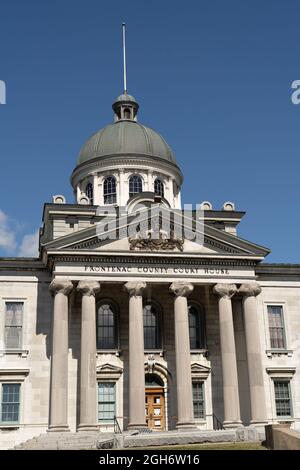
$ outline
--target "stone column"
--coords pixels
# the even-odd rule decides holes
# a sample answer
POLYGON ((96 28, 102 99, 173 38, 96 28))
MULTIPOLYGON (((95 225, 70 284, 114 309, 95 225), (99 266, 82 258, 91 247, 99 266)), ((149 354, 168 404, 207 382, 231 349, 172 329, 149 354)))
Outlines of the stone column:
POLYGON ((143 306, 142 293, 146 286, 146 282, 127 282, 124 286, 129 295, 129 421, 128 428, 133 429, 146 428, 145 413, 145 379, 144 356, 144 340, 143 317, 143 306))
POLYGON ((238 381, 236 355, 232 308, 231 297, 236 293, 237 289, 234 284, 218 284, 214 286, 213 291, 219 298, 219 322, 222 365, 223 387, 224 411, 224 419, 223 426, 226 428, 233 428, 241 425, 238 386, 238 381))
POLYGON ((53 320, 52 325, 52 350, 51 373, 50 409, 49 431, 69 431, 68 422, 68 295, 73 287, 72 282, 66 279, 60 279, 54 278, 49 287, 54 296, 53 320))
POLYGON ((98 427, 97 422, 97 412, 96 405, 97 401, 96 374, 96 306, 95 295, 100 290, 100 286, 99 282, 93 281, 80 281, 76 289, 82 293, 81 331, 81 342, 80 365, 80 423, 78 427, 78 431, 91 431, 98 427))
POLYGON ((177 408, 178 420, 176 426, 178 428, 185 428, 194 427, 193 403, 192 390, 191 368, 188 311, 187 297, 193 290, 193 285, 189 283, 177 281, 170 284, 170 290, 175 296, 174 309, 175 331, 176 374, 177 394, 177 408))
POLYGON ((248 369, 250 391, 251 413, 251 424, 264 424, 267 422, 265 394, 262 363, 260 338, 259 331, 259 322, 256 301, 256 296, 261 293, 261 288, 257 282, 254 281, 250 283, 242 284, 238 292, 243 295, 243 302, 244 318, 246 342, 248 369))

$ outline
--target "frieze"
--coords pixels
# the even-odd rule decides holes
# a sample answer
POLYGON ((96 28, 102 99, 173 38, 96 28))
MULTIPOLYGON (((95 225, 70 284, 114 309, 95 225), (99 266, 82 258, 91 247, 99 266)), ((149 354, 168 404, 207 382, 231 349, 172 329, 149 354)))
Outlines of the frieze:
POLYGON ((204 258, 206 259, 184 258, 186 259, 172 257, 172 258, 163 257, 131 256, 133 257, 125 256, 100 256, 96 254, 87 256, 81 255, 52 255, 48 256, 55 262, 62 263, 70 263, 91 264, 104 265, 102 264, 119 266, 120 264, 131 265, 168 265, 168 264, 184 266, 202 266, 228 268, 244 266, 253 267, 257 265, 257 261, 248 259, 212 259, 204 258))

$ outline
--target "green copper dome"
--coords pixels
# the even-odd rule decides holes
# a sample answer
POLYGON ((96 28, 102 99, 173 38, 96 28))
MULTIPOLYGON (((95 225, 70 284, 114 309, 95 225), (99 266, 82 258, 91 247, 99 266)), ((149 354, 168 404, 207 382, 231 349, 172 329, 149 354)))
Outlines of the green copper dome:
POLYGON ((113 105, 113 109, 115 113, 115 122, 101 129, 89 138, 83 146, 79 154, 77 163, 78 165, 96 158, 119 155, 143 155, 156 157, 177 165, 175 157, 171 149, 161 135, 152 129, 141 124, 136 120, 136 116, 138 108, 138 104, 132 95, 123 94, 116 99, 113 105))
POLYGON ((120 120, 100 130, 90 137, 81 149, 78 159, 78 164, 86 162, 95 158, 103 157, 111 155, 122 154, 126 155, 130 154, 147 155, 158 157, 172 163, 176 164, 176 159, 171 149, 162 136, 152 129, 132 120, 120 120))

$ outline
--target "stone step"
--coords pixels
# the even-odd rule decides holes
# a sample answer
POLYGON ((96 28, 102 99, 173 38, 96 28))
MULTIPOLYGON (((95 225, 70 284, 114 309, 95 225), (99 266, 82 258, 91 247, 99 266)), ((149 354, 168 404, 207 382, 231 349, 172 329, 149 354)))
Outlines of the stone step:
POLYGON ((15 450, 47 450, 64 450, 95 449, 101 446, 101 442, 105 445, 112 445, 114 437, 114 434, 110 433, 103 433, 96 431, 86 431, 88 432, 66 433, 46 433, 26 441, 25 442, 14 447, 15 450))

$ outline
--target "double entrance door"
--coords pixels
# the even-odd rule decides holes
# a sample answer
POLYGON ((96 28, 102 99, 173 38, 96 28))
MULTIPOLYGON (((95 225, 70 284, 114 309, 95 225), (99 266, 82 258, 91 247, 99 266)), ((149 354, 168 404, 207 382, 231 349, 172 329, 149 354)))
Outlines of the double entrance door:
POLYGON ((145 399, 145 404, 146 422, 147 426, 151 429, 160 431, 165 429, 165 409, 164 390, 161 386, 161 388, 146 388, 145 399))

